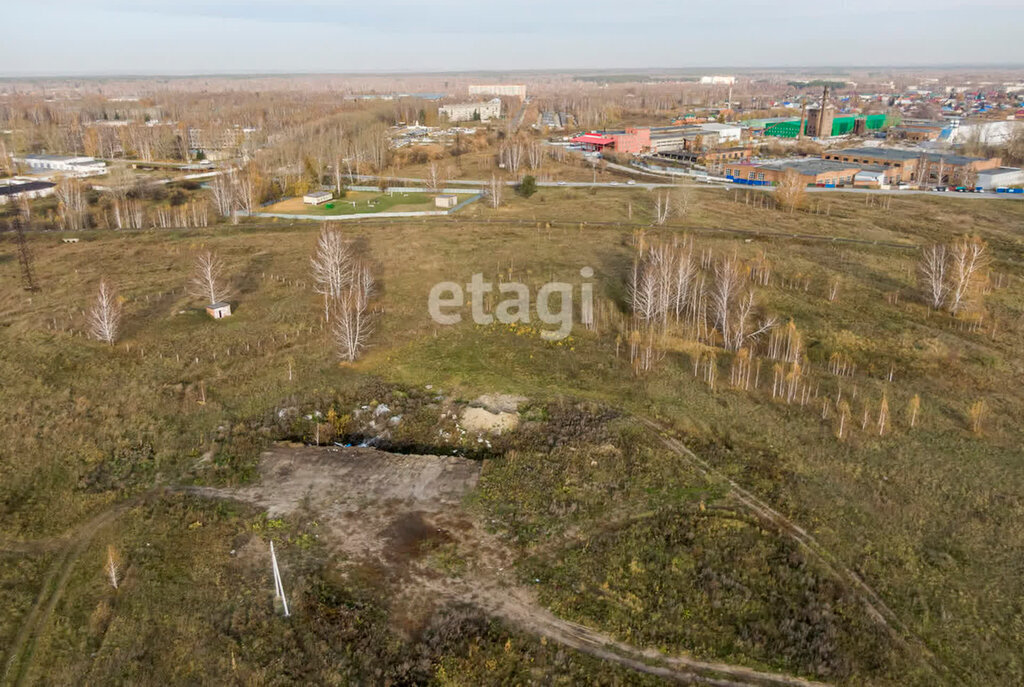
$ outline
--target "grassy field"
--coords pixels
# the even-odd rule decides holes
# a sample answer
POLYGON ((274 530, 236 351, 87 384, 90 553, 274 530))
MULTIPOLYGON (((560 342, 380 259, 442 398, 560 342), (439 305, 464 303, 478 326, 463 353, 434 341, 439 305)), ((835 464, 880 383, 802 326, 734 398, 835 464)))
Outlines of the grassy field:
MULTIPOLYGON (((491 391, 529 396, 526 424, 488 459, 473 507, 522 558, 518 573, 554 612, 640 645, 851 684, 1013 684, 1024 679, 1019 649, 1024 631, 1020 553, 1023 549, 1019 418, 1024 416, 1020 346, 1024 309, 1021 203, 895 197, 886 209, 856 196, 811 197, 811 210, 789 214, 760 208, 745 195, 694 189, 687 212, 653 234, 692 233, 703 249, 772 261, 774 280, 758 294, 767 310, 794 321, 804 339, 819 395, 854 394, 854 428, 843 442, 818 406, 782 405, 766 392, 728 389, 729 355, 718 355, 720 385, 713 391, 692 373, 693 346, 671 341, 653 373, 637 376, 616 340, 634 230, 650 221, 652 194, 642 190, 542 189, 530 200, 511 195, 498 211, 475 204, 457 219, 345 227, 375 261, 381 313, 369 354, 354 366, 339 366, 307 274, 317 226, 281 222, 187 232, 89 233, 70 246, 49 233, 31 237, 42 292, 21 292, 13 243, 0 253, 0 398, 6 411, 0 472, 3 643, 18 633, 57 555, 51 543, 118 502, 149 494, 95 534, 70 571, 53 616, 40 630, 26 675, 40 681, 45 669, 60 682, 188 680, 238 671, 238 680, 371 681, 379 664, 411 666, 393 678, 454 684, 525 680, 531 664, 552 680, 615 683, 635 677, 470 616, 475 644, 419 641, 389 621, 386 593, 307 539, 312 519, 290 518, 280 524, 302 582, 296 598, 305 620, 283 632, 266 595, 266 573, 238 553, 265 533, 258 513, 160 491, 181 484, 232 484, 254 479, 258 449, 273 439, 302 437, 309 427, 280 421, 282 410, 337 412, 427 387, 458 403, 491 391), (582 266, 594 267, 601 326, 559 345, 501 326, 437 325, 427 316, 427 292, 437 281, 467 282, 473 273, 537 286, 554 278, 575 284, 582 266), (918 652, 877 631, 855 602, 855 595, 777 532, 739 511, 721 482, 704 478, 666 453, 629 417, 651 416, 674 428, 701 457, 801 525, 868 583, 948 671, 937 678, 918 652), (974 332, 926 308, 917 296, 914 247, 969 232, 986 238, 1008 286, 985 296, 989 326, 974 332), (214 323, 184 291, 194 252, 211 247, 226 259, 236 293, 234 317, 214 323), (124 337, 113 347, 84 339, 84 316, 101 275, 115 282, 126 300, 124 337), (108 542, 124 552, 128 581, 116 594, 103 584, 101 564, 108 542), (860 424, 861 408, 875 414, 883 394, 892 408, 891 430, 883 436, 860 424), (824 369, 835 351, 857 361, 855 377, 833 378, 824 369), (982 431, 971 432, 967 409, 978 399, 987 403, 982 431), (911 430, 905 409, 913 395, 921 396, 920 416, 911 430), (836 244, 834 237, 866 239, 862 244, 836 244), (176 638, 157 650, 157 636, 176 638)), ((448 450, 425 415, 395 440, 448 450)))
MULTIPOLYGON (((359 191, 348 191, 344 198, 332 200, 328 203, 316 206, 304 204, 301 198, 290 198, 262 208, 262 212, 293 214, 320 215, 324 216, 389 212, 418 212, 435 210, 434 201, 435 194, 423 193, 406 193, 400 192, 386 193, 359 191)), ((459 202, 469 199, 471 195, 457 195, 459 202)))

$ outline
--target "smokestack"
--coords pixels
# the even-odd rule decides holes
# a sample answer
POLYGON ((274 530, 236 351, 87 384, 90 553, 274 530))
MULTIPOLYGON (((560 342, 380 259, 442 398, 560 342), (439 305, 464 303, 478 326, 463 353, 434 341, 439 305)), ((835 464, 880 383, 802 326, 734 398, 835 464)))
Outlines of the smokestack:
POLYGON ((816 129, 816 136, 820 138, 823 136, 824 119, 826 103, 829 95, 829 85, 824 85, 823 90, 822 99, 818 113, 816 129))

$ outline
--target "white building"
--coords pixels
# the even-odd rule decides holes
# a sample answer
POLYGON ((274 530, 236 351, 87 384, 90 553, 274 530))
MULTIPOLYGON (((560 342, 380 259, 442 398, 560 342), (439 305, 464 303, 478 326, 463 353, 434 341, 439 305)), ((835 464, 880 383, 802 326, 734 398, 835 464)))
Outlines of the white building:
POLYGON ((736 81, 736 77, 730 76, 714 75, 716 76, 702 76, 700 80, 700 84, 705 85, 733 85, 736 81))
POLYGON ((454 208, 459 200, 455 194, 445 194, 443 195, 439 195, 435 197, 435 207, 443 209, 447 209, 454 208))
POLYGON ((54 194, 55 184, 49 182, 16 178, 0 180, 0 204, 5 204, 10 201, 16 201, 22 197, 30 199, 48 196, 54 194))
POLYGON ((471 95, 484 95, 517 97, 524 100, 526 96, 526 88, 525 84, 489 84, 487 85, 470 85, 467 92, 471 95))
POLYGON ((698 125, 701 130, 708 133, 713 133, 717 134, 719 143, 723 143, 727 142, 740 140, 742 131, 740 125, 711 122, 703 123, 698 125))
POLYGON ((20 157, 14 157, 14 162, 27 166, 32 173, 40 173, 53 172, 78 177, 85 177, 105 174, 108 170, 105 162, 89 157, 79 156, 42 155, 31 154, 20 157))
POLYGON ((489 101, 483 102, 450 104, 439 107, 439 115, 447 116, 449 122, 469 121, 474 120, 487 121, 501 116, 502 103, 498 97, 489 101))
POLYGON ((333 194, 328 191, 314 191, 316 192, 311 192, 304 195, 303 200, 304 204, 317 205, 329 202, 333 198, 333 194))
POLYGON ((961 120, 951 120, 952 127, 948 139, 949 144, 962 144, 976 138, 979 143, 990 145, 999 145, 1005 143, 1010 139, 1017 127, 1024 127, 1024 122, 1013 120, 985 120, 981 121, 961 120))
POLYGON ((986 190, 1002 187, 1020 186, 1024 184, 1024 171, 1018 168, 1008 167, 1000 167, 993 169, 982 170, 977 173, 977 178, 976 185, 986 190))

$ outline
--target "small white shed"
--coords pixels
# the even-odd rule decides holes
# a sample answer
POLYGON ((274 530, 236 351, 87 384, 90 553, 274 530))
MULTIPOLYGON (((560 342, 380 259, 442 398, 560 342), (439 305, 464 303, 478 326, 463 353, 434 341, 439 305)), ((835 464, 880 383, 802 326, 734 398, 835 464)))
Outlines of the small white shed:
POLYGON ((435 197, 435 207, 445 209, 454 208, 457 204, 458 200, 456 195, 452 194, 443 194, 435 197))
POLYGON ((215 319, 220 319, 231 316, 231 307, 229 303, 225 302, 217 302, 206 306, 206 311, 208 315, 215 319))
POLYGON ((322 204, 332 200, 333 194, 328 191, 314 191, 316 192, 311 192, 304 195, 303 200, 304 204, 317 205, 322 204))

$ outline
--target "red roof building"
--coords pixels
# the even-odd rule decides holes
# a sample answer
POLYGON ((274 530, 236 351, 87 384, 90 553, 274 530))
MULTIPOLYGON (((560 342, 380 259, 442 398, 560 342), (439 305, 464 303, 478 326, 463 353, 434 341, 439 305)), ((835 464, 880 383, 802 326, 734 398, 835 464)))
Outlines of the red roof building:
POLYGON ((629 128, 624 131, 599 133, 591 132, 574 137, 570 141, 581 145, 585 150, 598 151, 608 149, 624 153, 639 153, 651 147, 650 128, 629 128))

